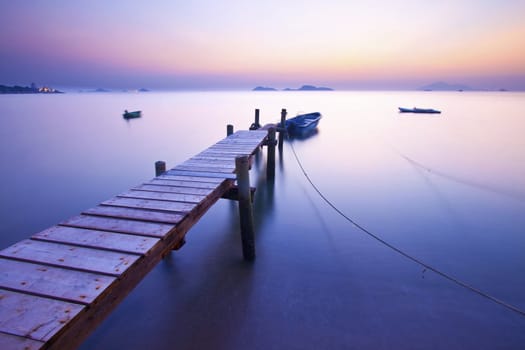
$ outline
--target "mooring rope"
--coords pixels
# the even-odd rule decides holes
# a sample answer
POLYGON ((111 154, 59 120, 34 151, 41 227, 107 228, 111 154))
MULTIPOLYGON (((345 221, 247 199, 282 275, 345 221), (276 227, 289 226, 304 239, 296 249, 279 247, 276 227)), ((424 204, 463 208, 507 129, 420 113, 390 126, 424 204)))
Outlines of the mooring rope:
POLYGON ((289 142, 290 145, 295 158, 303 174, 313 188, 324 201, 335 211, 341 216, 361 231, 379 242, 389 248, 406 258, 446 279, 460 286, 508 309, 522 316, 525 316, 525 311, 476 288, 459 279, 452 276, 432 266, 409 254, 389 243, 364 227, 346 215, 331 202, 319 189, 310 178, 303 166, 296 152, 292 142, 289 142))
POLYGON ((398 151, 392 147, 395 152, 413 166, 420 169, 424 170, 429 173, 435 175, 460 184, 476 188, 480 190, 488 191, 497 194, 506 196, 515 200, 525 201, 525 195, 519 191, 507 189, 499 187, 493 185, 485 184, 462 178, 452 175, 446 173, 429 167, 409 157, 398 151))

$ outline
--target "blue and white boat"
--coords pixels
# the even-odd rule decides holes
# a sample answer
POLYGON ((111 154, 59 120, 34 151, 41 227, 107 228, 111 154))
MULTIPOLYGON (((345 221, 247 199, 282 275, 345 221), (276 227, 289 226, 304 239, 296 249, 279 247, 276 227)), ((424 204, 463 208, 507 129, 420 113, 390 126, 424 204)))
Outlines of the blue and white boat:
POLYGON ((441 113, 441 111, 432 109, 420 108, 415 107, 413 108, 408 108, 398 107, 400 113, 420 113, 437 114, 441 113))
POLYGON ((134 111, 130 112, 127 110, 125 110, 123 114, 124 119, 127 119, 140 118, 141 116, 142 115, 140 110, 138 111, 134 111))
POLYGON ((321 113, 317 112, 302 114, 292 118, 288 119, 285 123, 285 127, 287 131, 290 136, 303 136, 307 135, 311 133, 316 129, 320 119, 321 119, 321 113))

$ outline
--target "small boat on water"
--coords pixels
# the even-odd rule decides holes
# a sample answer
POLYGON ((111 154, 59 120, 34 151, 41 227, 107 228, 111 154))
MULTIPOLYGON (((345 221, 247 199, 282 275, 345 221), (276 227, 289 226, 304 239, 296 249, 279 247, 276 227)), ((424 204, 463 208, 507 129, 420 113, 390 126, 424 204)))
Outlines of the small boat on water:
POLYGON ((418 108, 416 107, 412 108, 408 108, 398 107, 400 113, 420 113, 437 114, 441 113, 441 111, 432 109, 418 108))
POLYGON ((140 118, 141 116, 141 111, 134 111, 128 112, 130 111, 125 110, 123 114, 123 117, 126 119, 140 118))
POLYGON ((285 127, 289 135, 294 136, 304 136, 313 132, 316 128, 321 118, 321 113, 317 112, 302 114, 292 118, 288 119, 285 123, 285 127))

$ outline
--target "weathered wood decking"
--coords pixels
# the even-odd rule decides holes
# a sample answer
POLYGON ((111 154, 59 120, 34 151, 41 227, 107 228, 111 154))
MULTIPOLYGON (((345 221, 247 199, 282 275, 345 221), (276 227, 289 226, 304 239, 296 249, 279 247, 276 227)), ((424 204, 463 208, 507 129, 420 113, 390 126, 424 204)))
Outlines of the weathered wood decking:
POLYGON ((104 202, 99 205, 0 251, 0 349, 75 349, 87 336, 166 254, 183 242, 185 234, 216 201, 234 186, 235 156, 250 155, 266 141, 267 131, 238 131, 164 174, 104 202))

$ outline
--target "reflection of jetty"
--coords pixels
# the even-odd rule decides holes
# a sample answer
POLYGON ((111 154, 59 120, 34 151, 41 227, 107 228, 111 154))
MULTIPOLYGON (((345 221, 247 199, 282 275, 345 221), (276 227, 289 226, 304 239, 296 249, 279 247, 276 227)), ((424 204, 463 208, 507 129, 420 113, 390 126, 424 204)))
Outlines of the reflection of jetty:
POLYGON ((183 163, 166 172, 163 161, 156 164, 157 176, 150 181, 103 202, 99 205, 0 251, 0 349, 75 349, 102 320, 106 317, 164 256, 183 245, 186 233, 219 198, 236 199, 239 203, 243 254, 246 260, 253 260, 255 255, 251 193, 248 170, 253 156, 262 145, 268 145, 268 174, 274 174, 275 158, 275 129, 234 132, 229 125, 227 137, 183 163))

